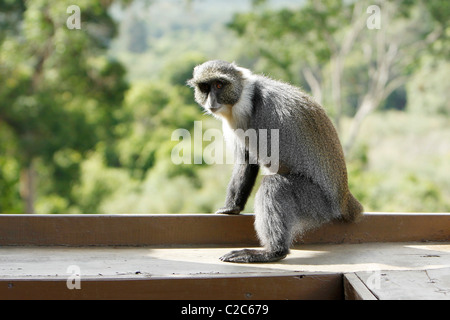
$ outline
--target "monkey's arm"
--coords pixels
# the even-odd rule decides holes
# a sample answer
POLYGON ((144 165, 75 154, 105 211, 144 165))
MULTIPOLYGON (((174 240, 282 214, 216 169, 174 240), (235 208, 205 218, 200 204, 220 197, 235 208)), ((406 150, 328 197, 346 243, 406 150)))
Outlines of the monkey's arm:
POLYGON ((238 163, 234 166, 231 179, 228 186, 226 199, 225 206, 219 209, 216 213, 219 214, 238 214, 244 209, 245 205, 254 185, 259 169, 259 165, 255 164, 250 164, 246 162, 245 164, 240 164, 238 163))

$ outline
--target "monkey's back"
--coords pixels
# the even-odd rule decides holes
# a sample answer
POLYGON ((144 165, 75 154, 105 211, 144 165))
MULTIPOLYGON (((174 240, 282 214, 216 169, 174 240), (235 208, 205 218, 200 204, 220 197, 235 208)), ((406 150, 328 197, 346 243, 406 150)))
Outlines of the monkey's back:
POLYGON ((299 89, 288 84, 261 76, 257 76, 255 83, 255 93, 253 99, 253 118, 250 122, 250 127, 257 129, 279 129, 279 149, 280 169, 291 174, 298 174, 306 177, 313 183, 318 185, 332 204, 332 214, 336 217, 341 217, 347 220, 354 220, 362 211, 362 207, 359 203, 351 194, 348 188, 347 171, 343 151, 336 131, 325 110, 310 97, 299 89))

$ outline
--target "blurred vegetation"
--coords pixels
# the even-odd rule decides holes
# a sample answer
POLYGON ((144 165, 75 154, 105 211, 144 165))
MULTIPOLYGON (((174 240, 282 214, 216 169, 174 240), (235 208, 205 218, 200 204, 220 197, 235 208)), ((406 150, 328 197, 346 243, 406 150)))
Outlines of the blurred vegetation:
MULTIPOLYGON (((218 121, 204 114, 194 101, 192 91, 185 84, 194 66, 208 59, 221 59, 236 62, 255 71, 301 86, 323 104, 339 131, 347 155, 350 188, 368 211, 427 212, 450 212, 450 91, 449 82, 450 4, 444 0, 420 1, 275 1, 163 1, 159 0, 109 1, 77 0, 81 13, 81 30, 66 28, 67 8, 73 1, 34 0, 30 1, 0 0, 0 213, 150 213, 213 212, 222 205, 232 165, 174 165, 171 160, 171 151, 178 141, 171 141, 172 132, 179 128, 188 129, 193 136, 194 121, 202 121, 203 130, 222 127, 218 121), (381 28, 372 30, 366 28, 367 7, 374 4, 381 8, 381 28)), ((252 212, 252 197, 245 212, 252 212)))

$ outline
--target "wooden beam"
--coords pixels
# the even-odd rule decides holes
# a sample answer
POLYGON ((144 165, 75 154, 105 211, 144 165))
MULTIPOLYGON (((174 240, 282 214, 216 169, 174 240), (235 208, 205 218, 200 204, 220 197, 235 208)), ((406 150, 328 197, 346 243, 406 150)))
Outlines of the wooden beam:
POLYGON ((381 300, 449 300, 450 296, 450 268, 436 268, 438 269, 416 270, 384 270, 377 274, 370 272, 357 272, 356 274, 363 282, 375 284, 369 290, 381 300), (375 275, 377 278, 373 279, 375 275))
POLYGON ((304 300, 318 299, 323 300, 332 300, 343 299, 342 275, 336 274, 295 274, 252 276, 247 275, 220 277, 183 277, 135 279, 86 279, 81 281, 79 290, 75 289, 69 290, 66 285, 66 279, 32 279, 28 280, 0 279, 0 300, 20 299, 24 300, 35 299, 43 300, 76 299, 122 299, 179 300, 281 300, 289 299, 304 300))
MULTIPOLYGON (((0 219, 0 245, 26 245, 49 246, 53 245, 72 246, 174 246, 179 245, 202 246, 259 246, 253 225, 254 216, 250 214, 233 216, 208 214, 114 215, 15 215, 1 214, 0 219)), ((299 242, 308 244, 317 243, 348 243, 381 242, 436 241, 448 241, 450 237, 450 214, 402 214, 366 213, 362 221, 353 224, 338 222, 332 223, 306 234, 299 242)))
POLYGON ((450 213, 365 213, 360 222, 352 223, 334 222, 307 234, 301 242, 308 243, 350 243, 383 242, 436 241, 448 241, 450 238, 450 213))
POLYGON ((344 275, 344 290, 345 300, 378 300, 355 273, 348 273, 344 275))
POLYGON ((193 215, 178 214, 170 215, 153 215, 0 215, 0 245, 41 245, 86 246, 94 245, 105 246, 190 245, 228 245, 251 244, 258 245, 253 226, 253 215, 245 215, 233 216, 201 214, 193 215))

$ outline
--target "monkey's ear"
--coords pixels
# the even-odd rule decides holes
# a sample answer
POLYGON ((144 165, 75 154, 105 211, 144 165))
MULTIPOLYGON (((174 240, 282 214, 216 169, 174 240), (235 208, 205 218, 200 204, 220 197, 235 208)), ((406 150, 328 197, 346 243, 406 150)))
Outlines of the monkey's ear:
POLYGON ((192 88, 195 88, 196 84, 197 83, 193 80, 195 79, 190 79, 186 82, 187 86, 188 86, 192 88))

